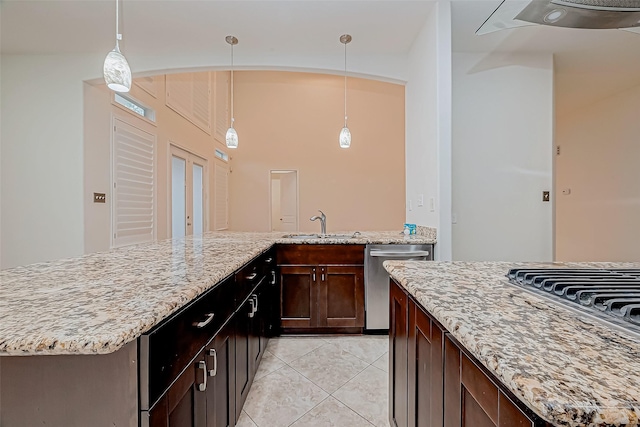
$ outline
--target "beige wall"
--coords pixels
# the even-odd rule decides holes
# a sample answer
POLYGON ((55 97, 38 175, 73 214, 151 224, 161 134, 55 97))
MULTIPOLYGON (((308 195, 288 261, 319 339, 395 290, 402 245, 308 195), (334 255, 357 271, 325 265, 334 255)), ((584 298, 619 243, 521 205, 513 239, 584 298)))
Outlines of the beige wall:
POLYGON ((352 141, 351 149, 339 149, 338 136, 343 124, 344 77, 339 76, 284 72, 235 72, 235 110, 236 126, 239 136, 239 148, 232 153, 233 163, 231 179, 230 223, 233 230, 270 231, 270 195, 269 170, 298 169, 300 231, 319 231, 319 224, 307 220, 321 208, 326 214, 328 231, 401 229, 405 214, 404 87, 400 85, 353 78, 348 79, 348 112, 352 141))
POLYGON ((640 170, 637 163, 640 158, 639 134, 640 85, 564 116, 558 117, 556 121, 556 141, 560 148, 560 155, 556 156, 556 258, 561 261, 638 261, 640 257, 640 170), (570 190, 570 194, 563 194, 563 190, 570 190))
MULTIPOLYGON (((133 84, 129 95, 156 111, 156 124, 153 125, 137 117, 128 111, 112 104, 113 93, 102 84, 95 86, 84 83, 84 214, 85 218, 84 237, 85 253, 109 249, 111 224, 111 175, 110 156, 111 124, 114 117, 119 118, 134 126, 156 135, 157 146, 156 157, 157 202, 156 207, 157 239, 164 239, 170 237, 170 202, 169 198, 170 178, 170 144, 174 144, 207 160, 210 196, 209 201, 209 230, 213 224, 213 196, 214 182, 213 175, 214 151, 216 147, 228 152, 229 150, 210 135, 165 105, 165 76, 157 76, 156 81, 156 97, 152 96, 148 92, 133 84), (94 204, 92 200, 93 192, 107 193, 107 204, 94 204)), ((213 95, 213 73, 211 73, 213 95)), ((214 119, 212 102, 212 124, 214 119)))

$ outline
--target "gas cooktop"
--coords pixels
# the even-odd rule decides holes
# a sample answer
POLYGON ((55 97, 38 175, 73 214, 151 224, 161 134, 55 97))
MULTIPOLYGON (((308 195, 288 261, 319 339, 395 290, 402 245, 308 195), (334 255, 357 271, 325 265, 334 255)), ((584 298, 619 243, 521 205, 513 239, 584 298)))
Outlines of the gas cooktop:
POLYGON ((567 302, 581 311, 593 314, 614 324, 638 333, 640 329, 640 269, 518 269, 510 269, 507 276, 511 282, 535 292, 542 293, 567 302))

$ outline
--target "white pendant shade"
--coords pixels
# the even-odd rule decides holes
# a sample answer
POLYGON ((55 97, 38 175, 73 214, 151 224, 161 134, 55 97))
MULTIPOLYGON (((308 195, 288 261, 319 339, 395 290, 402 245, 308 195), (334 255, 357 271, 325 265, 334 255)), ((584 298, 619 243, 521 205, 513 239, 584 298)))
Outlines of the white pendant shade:
POLYGON ((232 125, 227 131, 226 136, 226 146, 229 148, 237 148, 238 146, 238 136, 236 130, 235 130, 232 125))
POLYGON ((339 143, 341 148, 349 148, 351 144, 351 133, 347 126, 343 127, 340 133, 339 139, 339 143))
POLYGON ((132 78, 129 64, 124 56, 120 51, 117 43, 116 46, 105 58, 103 71, 105 81, 109 89, 119 92, 129 92, 132 78))

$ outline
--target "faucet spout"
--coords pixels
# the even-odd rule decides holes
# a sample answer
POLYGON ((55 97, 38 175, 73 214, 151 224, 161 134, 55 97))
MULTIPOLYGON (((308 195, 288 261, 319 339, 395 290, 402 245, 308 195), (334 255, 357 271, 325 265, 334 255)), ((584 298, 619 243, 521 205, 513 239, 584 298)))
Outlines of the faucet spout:
POLYGON ((319 211, 321 215, 322 216, 312 216, 309 221, 313 221, 320 220, 321 224, 321 235, 324 236, 326 235, 326 216, 320 209, 319 211))

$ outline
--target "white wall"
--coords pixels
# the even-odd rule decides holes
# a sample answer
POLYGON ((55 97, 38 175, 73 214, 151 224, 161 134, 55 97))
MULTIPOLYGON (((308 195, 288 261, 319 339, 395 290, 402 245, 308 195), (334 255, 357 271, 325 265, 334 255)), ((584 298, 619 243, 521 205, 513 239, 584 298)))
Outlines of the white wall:
POLYGON ((457 220, 453 227, 453 259, 461 260, 551 261, 553 256, 552 202, 542 202, 542 191, 552 190, 553 118, 553 59, 551 55, 491 55, 455 53, 453 59, 453 215, 457 220))
POLYGON ((2 236, 2 257, 0 264, 3 268, 40 261, 79 255, 83 253, 83 80, 100 72, 102 56, 23 56, 1 55, 1 150, 2 214, 0 232, 2 236))
POLYGON ((451 161, 450 157, 451 137, 451 19, 450 3, 440 1, 434 8, 415 41, 409 54, 408 69, 408 80, 405 90, 406 144, 406 222, 438 228, 438 245, 435 258, 442 260, 451 260, 451 229, 450 225, 451 187, 451 161))
POLYGON ((556 127, 556 142, 561 151, 556 160, 556 258, 562 261, 639 261, 640 255, 640 170, 637 163, 640 158, 640 146, 638 139, 640 132, 640 84, 628 90, 613 95, 596 103, 557 118, 556 127), (561 194, 568 189, 570 194, 561 194))

